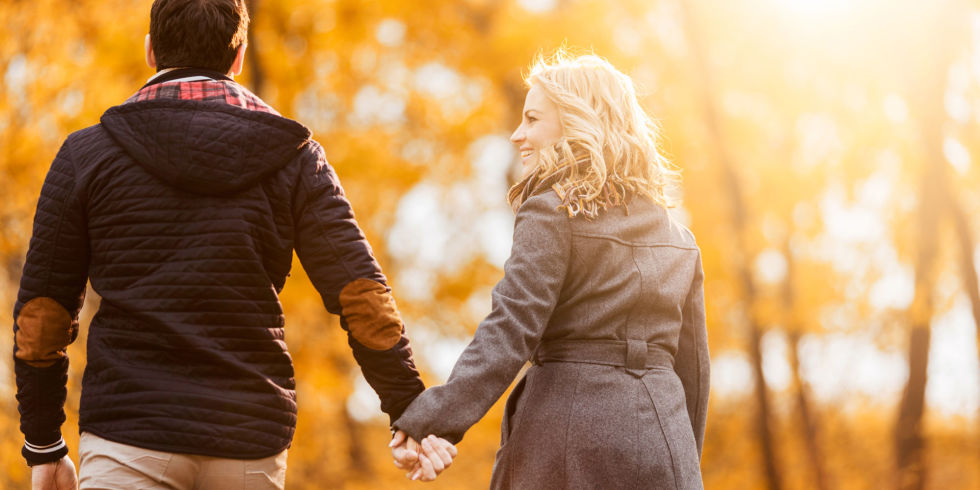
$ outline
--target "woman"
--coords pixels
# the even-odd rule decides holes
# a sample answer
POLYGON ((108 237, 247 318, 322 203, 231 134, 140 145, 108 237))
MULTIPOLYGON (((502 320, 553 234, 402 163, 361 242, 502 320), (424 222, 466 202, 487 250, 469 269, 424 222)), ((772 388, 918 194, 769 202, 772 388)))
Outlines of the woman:
POLYGON ((505 276, 493 291, 493 308, 457 362, 446 384, 424 391, 393 425, 416 440, 433 433, 454 443, 490 409, 529 359, 533 363, 508 399, 491 484, 491 488, 702 488, 699 463, 705 426, 708 392, 708 360, 700 252, 691 233, 669 217, 666 190, 677 174, 658 150, 656 126, 638 104, 631 79, 604 60, 591 55, 568 59, 560 55, 552 62, 539 61, 526 80, 529 86, 521 123, 510 139, 519 147, 525 176, 508 194, 516 215, 512 254, 505 266, 505 276))

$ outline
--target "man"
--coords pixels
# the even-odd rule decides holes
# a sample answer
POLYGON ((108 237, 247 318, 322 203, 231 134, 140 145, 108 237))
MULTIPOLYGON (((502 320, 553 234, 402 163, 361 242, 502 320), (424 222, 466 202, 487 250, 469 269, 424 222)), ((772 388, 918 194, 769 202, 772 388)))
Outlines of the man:
MULTIPOLYGON (((287 453, 296 423, 295 381, 283 334, 284 320, 279 299, 295 250, 329 312, 340 315, 353 355, 393 421, 424 388, 413 361, 411 349, 390 290, 323 150, 305 127, 282 116, 232 79, 242 71, 249 18, 243 0, 155 0, 151 9, 145 61, 159 72, 129 100, 105 112, 99 124, 71 134, 60 148, 43 185, 14 313, 15 367, 25 455, 36 488, 75 488, 77 477, 61 435, 68 363, 66 348, 75 338, 87 280, 103 300, 91 324, 79 412, 81 486, 103 488, 283 488, 287 453)), ((401 444, 395 453, 411 461, 419 447, 401 444)))

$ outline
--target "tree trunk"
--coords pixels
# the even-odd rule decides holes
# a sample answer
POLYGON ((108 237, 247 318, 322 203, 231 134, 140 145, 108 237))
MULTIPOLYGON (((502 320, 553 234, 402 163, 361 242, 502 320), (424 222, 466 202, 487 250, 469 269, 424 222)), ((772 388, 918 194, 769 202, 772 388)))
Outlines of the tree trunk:
MULTIPOLYGON (((347 406, 345 399, 340 413, 343 430, 347 437, 347 453, 349 465, 349 473, 362 478, 370 478, 374 472, 370 462, 370 456, 364 448, 364 426, 352 416, 347 406)), ((352 373, 352 371, 358 368, 352 358, 342 351, 333 350, 329 353, 328 358, 336 373, 343 375, 352 373)), ((325 487, 336 486, 331 482, 326 482, 325 487)))
POLYGON ((926 158, 924 162, 918 221, 918 251, 915 266, 915 292, 908 316, 911 323, 909 346, 909 377, 902 397, 895 429, 895 451, 897 475, 897 487, 901 489, 918 490, 924 487, 926 475, 922 426, 930 342, 930 323, 933 312, 932 294, 935 281, 939 225, 941 192, 945 166, 942 160, 940 125, 936 119, 927 117, 922 125, 927 149, 926 158))
POLYGON ((965 291, 970 301, 977 335, 978 347, 980 349, 980 287, 978 283, 977 269, 974 259, 975 245, 969 221, 960 201, 955 193, 951 191, 947 193, 948 199, 947 203, 953 223, 953 230, 955 234, 960 254, 960 268, 965 291))
POLYGON ((362 477, 369 477, 372 473, 372 468, 370 464, 368 456, 363 448, 364 441, 366 440, 363 434, 363 429, 361 424, 351 416, 345 404, 343 411, 344 424, 348 437, 348 452, 351 471, 356 474, 362 477))
MULTIPOLYGON (((978 353, 978 359, 980 359, 980 288, 978 284, 977 270, 974 258, 975 245, 969 220, 958 198, 958 194, 955 189, 948 189, 945 193, 947 197, 946 204, 952 220, 953 228, 960 254, 960 270, 964 289, 970 301, 977 339, 978 353)), ((980 417, 978 417, 978 429, 980 429, 980 417)))
POLYGON ((910 107, 917 123, 923 148, 922 174, 917 233, 917 255, 915 263, 915 291, 908 315, 911 329, 909 340, 909 376, 901 401, 895 429, 896 487, 905 490, 919 490, 924 488, 928 473, 924 451, 923 423, 931 331, 930 324, 933 313, 933 292, 937 271, 939 221, 949 202, 948 166, 943 153, 944 96, 946 88, 946 76, 964 27, 967 9, 957 0, 951 0, 930 5, 927 10, 914 12, 914 30, 909 37, 917 41, 903 61, 902 73, 908 73, 910 107))
POLYGON ((915 113, 919 122, 925 148, 921 184, 917 234, 918 240, 915 267, 915 291, 908 315, 911 325, 908 350, 909 376, 902 398, 895 430, 896 487, 905 490, 919 490, 924 487, 927 475, 924 453, 924 442, 922 426, 925 405, 924 398, 926 388, 930 341, 930 324, 933 313, 933 292, 935 279, 941 199, 946 166, 942 151, 942 103, 946 69, 935 67, 938 72, 935 80, 926 80, 923 92, 913 94, 913 101, 918 109, 915 113), (934 101, 934 107, 927 101, 934 101))
POLYGON ((723 178, 723 186, 726 190, 731 205, 733 230, 735 237, 734 252, 736 256, 734 261, 746 311, 749 343, 748 347, 754 379, 754 395, 757 407, 756 422, 768 488, 774 490, 782 488, 780 468, 776 456, 775 440, 771 426, 772 417, 767 384, 763 373, 761 341, 763 333, 760 320, 755 311, 756 293, 750 270, 750 252, 746 243, 747 209, 739 177, 727 148, 714 96, 714 88, 697 23, 689 3, 682 0, 680 5, 683 12, 687 35, 698 74, 702 82, 703 114, 715 160, 720 167, 723 178))
POLYGON ((788 239, 784 245, 784 254, 787 264, 787 271, 783 286, 783 300, 786 319, 786 328, 789 345, 790 361, 793 379, 793 387, 796 393, 797 411, 808 457, 812 470, 815 487, 819 490, 826 490, 833 486, 829 483, 824 459, 822 455, 818 426, 817 414, 813 410, 808 386, 804 381, 800 371, 799 342, 802 335, 802 326, 795 315, 796 307, 794 260, 788 239))
POLYGON ((926 470, 924 458, 924 439, 922 433, 922 420, 924 409, 924 395, 926 384, 926 370, 928 363, 928 353, 930 341, 930 333, 928 320, 915 322, 910 336, 909 359, 909 380, 902 399, 895 435, 897 472, 897 488, 904 490, 919 490, 923 488, 926 478, 926 470))
MULTIPOLYGON (((749 328, 750 343, 749 347, 754 379, 754 393, 757 406, 756 425, 762 451, 766 477, 769 490, 778 490, 782 488, 781 481, 781 473, 776 457, 775 441, 771 424, 772 417, 768 393, 768 387, 764 377, 762 362, 761 342, 762 332, 755 318, 751 318, 749 328)), ((747 301, 748 305, 755 302, 747 301)))

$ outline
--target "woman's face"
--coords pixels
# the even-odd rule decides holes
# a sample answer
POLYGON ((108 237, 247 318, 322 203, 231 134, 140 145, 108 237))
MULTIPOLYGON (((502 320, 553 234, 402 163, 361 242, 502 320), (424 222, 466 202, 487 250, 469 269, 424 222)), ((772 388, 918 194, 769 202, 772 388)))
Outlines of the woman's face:
POLYGON ((557 105, 549 99, 539 85, 533 85, 527 94, 523 110, 522 122, 509 139, 518 147, 523 168, 521 176, 526 177, 538 164, 540 150, 554 145, 562 137, 562 130, 557 105))

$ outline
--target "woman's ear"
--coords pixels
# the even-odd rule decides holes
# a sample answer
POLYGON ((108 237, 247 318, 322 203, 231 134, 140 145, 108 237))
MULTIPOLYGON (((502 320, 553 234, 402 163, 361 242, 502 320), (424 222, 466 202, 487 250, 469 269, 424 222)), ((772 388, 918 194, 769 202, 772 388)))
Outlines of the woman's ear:
POLYGON ((155 59, 155 55, 152 47, 150 35, 148 33, 145 37, 144 48, 145 46, 145 59, 146 63, 150 68, 155 69, 157 68, 157 64, 155 59))

